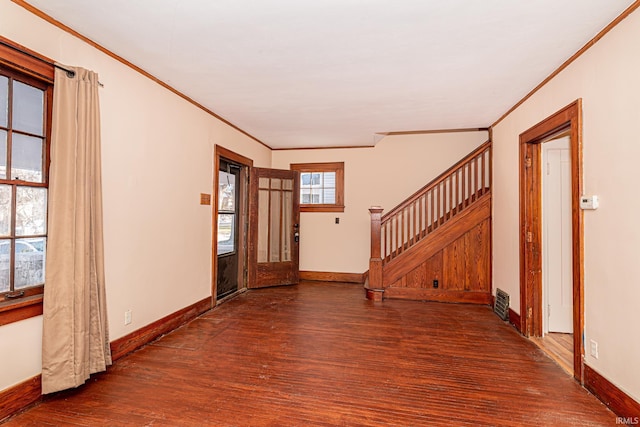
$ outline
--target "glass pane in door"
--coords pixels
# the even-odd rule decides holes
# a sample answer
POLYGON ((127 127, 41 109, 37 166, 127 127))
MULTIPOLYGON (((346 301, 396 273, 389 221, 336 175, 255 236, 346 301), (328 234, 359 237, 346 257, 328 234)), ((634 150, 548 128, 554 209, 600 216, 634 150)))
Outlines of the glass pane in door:
POLYGON ((269 262, 277 262, 281 261, 280 252, 281 248, 280 247, 281 209, 281 191, 271 191, 270 221, 270 251, 269 262))
POLYGON ((257 262, 268 262, 269 231, 269 190, 260 190, 258 194, 258 208, 257 247, 257 262))
POLYGON ((235 199, 235 176, 232 174, 223 171, 219 171, 219 181, 218 210, 227 212, 231 211, 235 211, 236 204, 235 199))
POLYGON ((227 253, 231 253, 235 251, 235 214, 219 214, 218 217, 217 240, 217 254, 222 255, 227 253))
POLYGON ((291 244, 292 222, 292 208, 293 204, 292 193, 291 191, 283 191, 283 207, 282 230, 282 261, 284 262, 291 261, 291 244))

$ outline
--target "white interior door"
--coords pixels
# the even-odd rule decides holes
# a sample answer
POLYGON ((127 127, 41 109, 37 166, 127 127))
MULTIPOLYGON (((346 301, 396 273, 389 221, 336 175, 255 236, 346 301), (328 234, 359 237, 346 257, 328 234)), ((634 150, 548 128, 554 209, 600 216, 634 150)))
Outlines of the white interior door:
POLYGON ((542 144, 543 161, 542 166, 543 196, 543 296, 544 304, 543 308, 544 332, 573 333, 572 235, 570 143, 568 135, 560 138, 542 144))

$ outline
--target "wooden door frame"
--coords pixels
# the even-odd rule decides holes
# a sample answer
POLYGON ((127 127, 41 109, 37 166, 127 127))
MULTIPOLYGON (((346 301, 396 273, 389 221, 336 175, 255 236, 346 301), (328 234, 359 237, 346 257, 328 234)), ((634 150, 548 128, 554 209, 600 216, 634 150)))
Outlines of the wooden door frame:
MULTIPOLYGON (((248 223, 249 216, 248 203, 249 192, 248 183, 249 172, 253 166, 253 160, 216 144, 214 156, 213 190, 212 225, 212 276, 211 280, 212 298, 212 307, 217 305, 217 272, 218 268, 217 255, 217 232, 218 202, 219 170, 221 157, 225 159, 242 166, 240 170, 240 185, 244 187, 241 191, 238 222, 240 225, 238 239, 238 277, 239 281, 244 281, 244 270, 248 265, 248 249, 243 243, 248 239, 248 234, 243 225, 248 223)), ((246 281, 243 287, 238 287, 239 291, 247 286, 246 281)))
POLYGON ((574 378, 583 384, 584 347, 583 338, 584 323, 583 242, 583 213, 578 205, 583 190, 582 175, 582 100, 578 99, 566 107, 524 132, 520 136, 520 163, 519 167, 520 185, 520 330, 526 336, 542 336, 542 215, 541 145, 554 135, 568 131, 570 136, 572 220, 573 314, 574 346, 573 350, 574 378))

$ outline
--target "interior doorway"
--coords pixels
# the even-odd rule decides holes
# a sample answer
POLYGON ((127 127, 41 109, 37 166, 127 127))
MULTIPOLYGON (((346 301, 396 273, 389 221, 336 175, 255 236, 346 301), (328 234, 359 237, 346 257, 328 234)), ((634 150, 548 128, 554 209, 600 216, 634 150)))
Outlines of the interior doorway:
POLYGON ((248 253, 248 184, 249 174, 253 163, 252 160, 219 146, 216 146, 215 157, 216 172, 214 182, 214 192, 215 196, 213 214, 213 268, 212 293, 214 304, 247 289, 248 253))
MULTIPOLYGON (((570 284, 570 304, 573 356, 573 376, 582 383, 584 347, 583 342, 584 314, 583 279, 583 216, 579 206, 579 199, 582 192, 582 143, 581 100, 578 100, 526 131, 520 134, 520 330, 526 337, 542 337, 549 329, 548 308, 547 304, 552 293, 548 289, 545 297, 545 287, 551 284, 544 279, 563 254, 562 249, 545 247, 545 230, 543 205, 545 197, 543 171, 547 163, 543 159, 543 146, 565 135, 568 140, 568 167, 566 171, 570 176, 570 200, 557 209, 567 209, 570 205, 570 238, 561 238, 559 245, 569 244, 564 256, 569 257, 570 273, 568 280, 570 284)), ((561 273, 566 276, 567 270, 560 267, 561 273)), ((566 290, 562 290, 564 298, 568 297, 566 290)), ((557 153, 560 157, 559 162, 562 163, 562 153, 557 153)))
POLYGON ((571 248, 572 235, 571 222, 571 173, 570 150, 570 136, 565 133, 542 142, 542 166, 541 170, 542 186, 542 218, 543 234, 542 238, 543 272, 543 335, 558 333, 573 334, 573 306, 571 248))
POLYGON ((563 132, 558 135, 554 135, 540 142, 541 148, 542 218, 542 320, 543 332, 541 338, 532 337, 533 341, 551 357, 569 374, 573 375, 573 339, 573 303, 572 254, 571 169, 570 136, 568 132, 563 132))

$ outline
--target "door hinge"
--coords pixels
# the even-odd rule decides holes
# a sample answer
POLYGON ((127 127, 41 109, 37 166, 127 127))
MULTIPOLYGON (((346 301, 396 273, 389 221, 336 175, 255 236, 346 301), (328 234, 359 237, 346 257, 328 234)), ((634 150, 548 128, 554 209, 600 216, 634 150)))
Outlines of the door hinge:
POLYGON ((530 231, 529 230, 526 234, 526 242, 528 243, 532 243, 533 241, 533 233, 530 231))
POLYGON ((525 157, 525 161, 524 164, 526 168, 528 168, 532 167, 532 158, 530 157, 525 157))
POLYGON ((532 318, 532 307, 528 307, 527 312, 527 318, 532 318))

